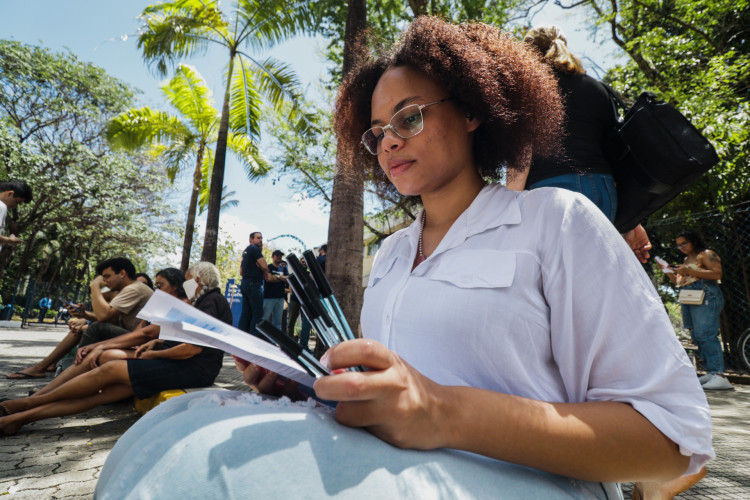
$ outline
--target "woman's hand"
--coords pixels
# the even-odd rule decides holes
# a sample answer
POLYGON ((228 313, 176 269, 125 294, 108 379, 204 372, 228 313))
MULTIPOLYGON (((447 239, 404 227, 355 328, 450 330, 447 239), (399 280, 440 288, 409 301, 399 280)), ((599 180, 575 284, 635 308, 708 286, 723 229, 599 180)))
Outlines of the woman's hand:
POLYGON ((640 224, 633 229, 622 235, 623 237, 640 262, 646 263, 650 257, 650 252, 652 245, 649 240, 649 238, 645 230, 641 224, 640 224))
POLYGON ((323 399, 339 401, 336 410, 336 420, 345 425, 365 428, 381 439, 401 448, 433 449, 443 446, 450 428, 450 416, 441 411, 443 387, 418 372, 394 353, 378 342, 366 339, 357 339, 336 345, 324 356, 323 361, 330 369, 335 370, 361 365, 368 367, 368 372, 344 372, 318 379, 314 386, 317 396, 323 399))
POLYGON ((307 399, 306 396, 297 390, 299 384, 295 381, 287 379, 258 365, 247 361, 236 356, 233 356, 237 368, 243 375, 243 380, 256 392, 277 397, 286 396, 293 400, 307 399))
POLYGON ((692 269, 686 265, 678 265, 674 270, 674 272, 683 276, 688 276, 692 273, 692 269))
POLYGON ((158 357, 157 352, 153 350, 156 346, 162 344, 164 340, 158 339, 154 339, 138 347, 135 353, 135 358, 140 359, 154 359, 158 357))

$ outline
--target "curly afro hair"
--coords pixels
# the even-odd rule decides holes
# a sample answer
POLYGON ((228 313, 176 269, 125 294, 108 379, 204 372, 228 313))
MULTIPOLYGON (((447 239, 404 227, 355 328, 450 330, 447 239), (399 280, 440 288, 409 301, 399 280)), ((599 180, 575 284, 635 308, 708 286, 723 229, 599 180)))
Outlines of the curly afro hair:
POLYGON ((521 171, 530 161, 532 154, 541 157, 555 155, 559 149, 564 113, 556 79, 550 70, 531 49, 490 25, 477 23, 451 24, 435 17, 418 17, 403 34, 400 41, 385 56, 367 61, 354 68, 344 80, 339 90, 334 113, 334 126, 339 142, 339 158, 347 168, 369 167, 377 180, 387 180, 377 163, 377 157, 367 152, 361 142, 361 136, 370 126, 372 93, 381 76, 389 67, 408 66, 424 73, 439 83, 462 109, 480 120, 481 124, 474 134, 474 159, 483 177, 497 180, 503 167, 521 171))

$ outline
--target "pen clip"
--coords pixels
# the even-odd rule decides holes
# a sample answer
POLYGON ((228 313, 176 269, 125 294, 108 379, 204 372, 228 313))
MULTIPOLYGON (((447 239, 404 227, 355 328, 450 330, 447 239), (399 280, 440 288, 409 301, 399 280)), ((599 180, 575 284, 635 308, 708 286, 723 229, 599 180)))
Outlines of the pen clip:
POLYGON ((327 298, 333 294, 332 288, 312 251, 308 250, 303 253, 309 268, 320 294, 323 298, 327 298))

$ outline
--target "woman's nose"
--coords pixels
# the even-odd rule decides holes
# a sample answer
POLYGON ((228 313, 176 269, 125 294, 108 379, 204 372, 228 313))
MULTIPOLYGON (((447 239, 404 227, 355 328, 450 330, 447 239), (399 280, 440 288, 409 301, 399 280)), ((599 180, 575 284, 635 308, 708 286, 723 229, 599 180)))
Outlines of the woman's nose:
POLYGON ((381 149, 384 151, 388 151, 399 148, 403 143, 404 139, 395 134, 392 130, 386 130, 384 134, 383 138, 381 142, 381 149))

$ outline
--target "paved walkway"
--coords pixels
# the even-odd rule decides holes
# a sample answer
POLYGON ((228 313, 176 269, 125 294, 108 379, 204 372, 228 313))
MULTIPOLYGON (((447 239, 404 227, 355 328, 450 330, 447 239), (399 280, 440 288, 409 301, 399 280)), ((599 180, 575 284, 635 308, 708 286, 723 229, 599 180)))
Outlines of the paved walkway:
MULTIPOLYGON (((40 421, 23 428, 17 435, 0 439, 0 497, 16 500, 26 499, 37 500, 58 498, 73 499, 88 499, 92 496, 99 474, 109 452, 117 440, 139 417, 130 401, 104 406, 81 415, 40 421)), ((679 499, 750 499, 750 386, 737 386, 735 391, 709 393, 709 397, 714 421, 714 443, 718 458, 708 465, 708 477, 679 499)), ((38 326, 31 324, 29 329, 0 328, 0 397, 22 397, 30 390, 43 387, 45 380, 6 380, 2 374, 13 372, 32 364, 48 354, 65 333, 64 327, 38 326)), ((234 368, 231 358, 227 356, 217 383, 220 387, 231 389, 243 389, 239 374, 234 368)), ((625 491, 629 491, 629 485, 624 485, 625 491)))

